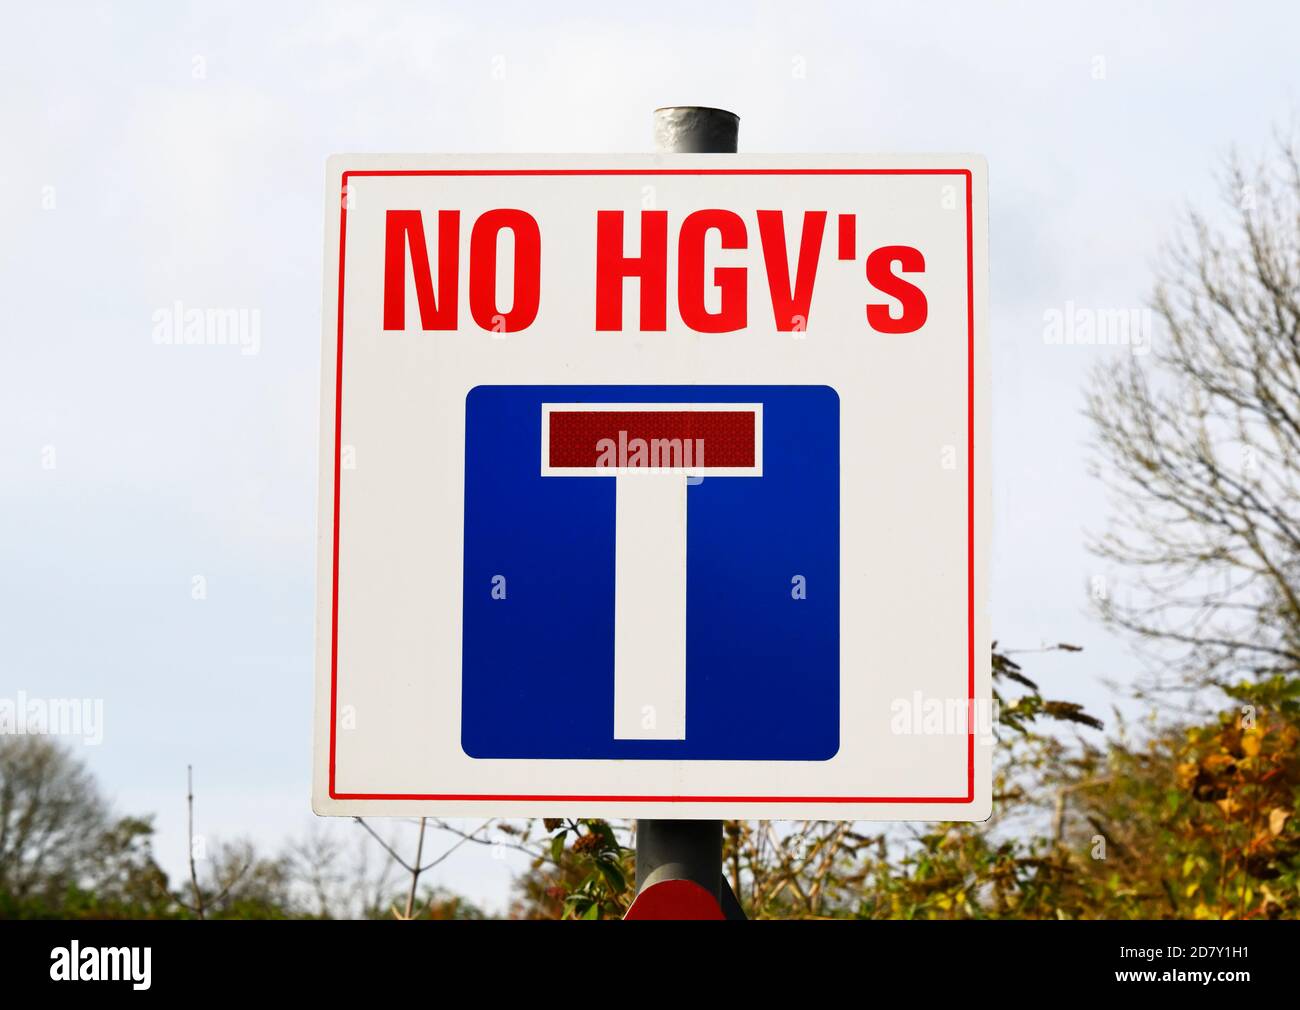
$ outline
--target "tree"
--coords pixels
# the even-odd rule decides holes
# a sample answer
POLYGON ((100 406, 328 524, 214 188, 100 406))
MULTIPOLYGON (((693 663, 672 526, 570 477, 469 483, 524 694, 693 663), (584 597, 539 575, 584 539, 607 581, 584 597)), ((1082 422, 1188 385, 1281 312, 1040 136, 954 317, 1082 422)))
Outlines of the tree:
MULTIPOLYGON (((399 893, 391 872, 396 865, 390 850, 376 866, 366 837, 357 835, 353 852, 319 830, 269 856, 244 839, 207 843, 194 833, 194 799, 192 781, 186 797, 190 812, 188 877, 174 890, 154 859, 152 818, 113 815, 86 766, 58 741, 38 736, 0 736, 0 918, 190 918, 255 919, 352 917, 387 918, 409 901, 406 917, 429 919, 482 918, 482 912, 463 898, 439 888, 417 890, 418 876, 399 893)), ((428 870, 476 835, 459 837, 447 851, 423 864, 428 870)))
POLYGON ((154 860, 151 844, 153 828, 149 818, 113 818, 86 766, 51 738, 32 736, 0 736, 0 917, 151 917, 164 914, 173 906, 166 878, 154 860))
POLYGON ((0 736, 0 890, 15 900, 55 896, 76 883, 88 869, 95 842, 108 826, 107 809, 93 780, 82 764, 48 738, 31 736, 0 736))
MULTIPOLYGON (((370 898, 361 909, 362 916, 368 918, 394 918, 404 921, 425 919, 434 920, 475 919, 483 918, 482 912, 470 902, 439 887, 421 889, 420 882, 423 875, 449 858, 465 843, 483 841, 482 833, 493 821, 487 821, 474 832, 466 833, 450 827, 440 820, 423 817, 416 819, 417 835, 413 859, 408 861, 398 850, 396 837, 386 839, 361 817, 353 819, 387 855, 378 877, 369 888, 370 898), (431 826, 435 832, 455 835, 459 839, 434 857, 425 854, 426 834, 431 826), (397 866, 410 879, 400 895, 393 895, 388 872, 397 866)), ((356 879, 361 882, 367 881, 365 850, 363 848, 357 866, 356 879)))
POLYGON ((1222 233, 1202 214, 1190 212, 1184 233, 1170 249, 1156 289, 1154 307, 1163 330, 1150 355, 1097 373, 1088 401, 1100 448, 1100 470, 1117 497, 1116 519, 1094 548, 1125 572, 1123 593, 1106 593, 1101 612, 1113 624, 1153 646, 1175 680, 1163 684, 1195 692, 1204 686, 1295 677, 1300 669, 1300 158, 1293 144, 1278 143, 1279 158, 1248 171, 1234 158, 1223 181, 1232 226, 1222 233))
POLYGON ((1234 157, 1222 182, 1231 224, 1225 233, 1194 211, 1168 255, 1153 300, 1164 331, 1148 360, 1097 373, 1087 402, 1100 448, 1099 468, 1117 497, 1116 519, 1093 547, 1123 571, 1127 584, 1122 599, 1110 593, 1101 602, 1102 616, 1149 648, 1159 671, 1149 696, 1157 701, 1181 691, 1193 712, 1228 704, 1227 710, 1159 727, 1144 743, 1116 740, 1105 754, 1085 754, 1077 774, 1077 813, 1063 830, 1104 832, 1124 869, 1111 864, 1111 879, 1126 879, 1125 907, 1177 916, 1214 917, 1295 916, 1300 910, 1300 838, 1294 820, 1300 793, 1300 325, 1300 159, 1294 143, 1278 141, 1276 158, 1247 170, 1234 157))
POLYGON ((1065 804, 1059 809, 1056 824, 1062 849, 1090 853, 1091 858, 1075 860, 1078 871, 1071 892, 1073 905, 1089 915, 1123 918, 1295 918, 1300 912, 1300 834, 1293 815, 1300 786, 1300 735, 1300 710, 1294 690, 1290 699, 1279 699, 1247 721, 1236 708, 1187 727, 1166 726, 1132 740, 1126 733, 1105 748, 1089 748, 1062 778, 1065 804))

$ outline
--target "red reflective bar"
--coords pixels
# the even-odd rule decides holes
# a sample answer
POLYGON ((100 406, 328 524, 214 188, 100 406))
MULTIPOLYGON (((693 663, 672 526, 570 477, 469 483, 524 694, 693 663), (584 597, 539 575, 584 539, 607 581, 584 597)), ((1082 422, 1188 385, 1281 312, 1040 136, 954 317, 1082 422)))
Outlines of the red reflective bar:
POLYGON ((755 411, 743 410, 695 411, 684 410, 582 411, 551 411, 549 461, 551 467, 595 467, 608 464, 610 442, 616 447, 616 467, 683 466, 682 461, 667 461, 669 453, 686 453, 687 463, 707 467, 749 467, 755 465, 755 411), (636 440, 642 440, 651 451, 637 454, 636 440))

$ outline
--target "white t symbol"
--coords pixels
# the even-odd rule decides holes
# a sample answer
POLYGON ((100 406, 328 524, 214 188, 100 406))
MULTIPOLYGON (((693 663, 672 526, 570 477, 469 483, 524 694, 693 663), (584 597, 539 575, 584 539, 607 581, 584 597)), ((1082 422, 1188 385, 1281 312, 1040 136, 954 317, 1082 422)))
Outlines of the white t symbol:
POLYGON ((614 687, 613 735, 614 739, 681 740, 686 738, 685 698, 687 481, 689 477, 758 477, 762 475, 762 403, 543 403, 542 408, 541 475, 556 477, 613 477, 616 481, 614 687))

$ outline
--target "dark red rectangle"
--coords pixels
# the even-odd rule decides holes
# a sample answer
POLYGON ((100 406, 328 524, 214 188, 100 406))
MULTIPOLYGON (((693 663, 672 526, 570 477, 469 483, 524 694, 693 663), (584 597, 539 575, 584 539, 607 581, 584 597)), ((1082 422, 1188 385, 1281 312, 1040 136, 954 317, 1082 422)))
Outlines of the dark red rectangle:
POLYGON ((694 411, 690 410, 567 410, 550 412, 549 466, 556 467, 749 467, 755 465, 755 412, 751 410, 694 411))

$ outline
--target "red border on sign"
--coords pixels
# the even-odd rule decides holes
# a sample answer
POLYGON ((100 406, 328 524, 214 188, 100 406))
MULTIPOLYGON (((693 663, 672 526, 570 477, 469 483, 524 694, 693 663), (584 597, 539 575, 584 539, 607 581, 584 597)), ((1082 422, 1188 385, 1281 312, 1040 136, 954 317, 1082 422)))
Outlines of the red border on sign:
POLYGON ((974 739, 975 660, 974 533, 974 399, 975 392, 974 333, 972 171, 964 169, 849 169, 684 168, 680 169, 528 169, 344 171, 341 181, 334 444, 333 535, 329 772, 329 797, 340 800, 455 801, 655 802, 672 803, 710 802, 777 803, 908 803, 967 804, 975 801, 974 739), (600 175, 952 175, 965 177, 966 192, 968 353, 967 373, 968 389, 967 588, 968 662, 967 794, 959 797, 627 795, 339 793, 336 788, 340 485, 344 292, 348 178, 354 176, 590 176, 600 175))

